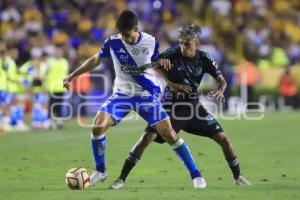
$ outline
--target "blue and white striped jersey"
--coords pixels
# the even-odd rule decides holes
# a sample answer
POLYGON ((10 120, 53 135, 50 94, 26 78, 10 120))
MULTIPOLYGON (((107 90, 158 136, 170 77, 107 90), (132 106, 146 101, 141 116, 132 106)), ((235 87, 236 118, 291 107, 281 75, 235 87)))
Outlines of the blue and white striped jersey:
POLYGON ((116 75, 114 82, 114 87, 112 91, 128 95, 155 94, 160 93, 160 80, 156 77, 152 68, 147 69, 141 74, 132 74, 127 72, 133 71, 143 65, 151 63, 151 61, 156 61, 158 58, 159 50, 158 52, 159 47, 158 43, 154 37, 144 32, 140 32, 140 36, 138 40, 135 44, 129 44, 123 41, 120 34, 114 35, 105 40, 100 51, 99 51, 98 55, 100 59, 104 58, 111 57, 113 62, 114 68, 116 75))

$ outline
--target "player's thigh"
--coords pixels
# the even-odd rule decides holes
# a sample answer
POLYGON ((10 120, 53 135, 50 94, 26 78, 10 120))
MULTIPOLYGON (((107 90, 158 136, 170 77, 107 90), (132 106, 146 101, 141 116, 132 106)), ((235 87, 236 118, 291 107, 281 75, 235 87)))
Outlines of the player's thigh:
MULTIPOLYGON (((171 112, 168 111, 169 118, 171 123, 171 125, 174 131, 175 131, 177 135, 183 127, 184 129, 186 122, 187 124, 187 120, 184 120, 186 119, 181 117, 184 115, 181 111, 175 110, 177 111, 171 112), (177 117, 178 115, 179 117, 179 118, 177 117)), ((166 142, 160 134, 157 134, 156 139, 155 137, 154 141, 161 144, 165 142, 166 142)), ((149 125, 145 128, 145 132, 153 132, 157 133, 155 126, 152 126, 148 124, 149 125)), ((166 109, 169 110, 171 109, 166 109)))
MULTIPOLYGON (((161 144, 166 142, 163 137, 159 134, 158 133, 155 127, 148 125, 145 130, 145 131, 150 132, 157 133, 157 135, 154 140, 156 142, 161 144)), ((182 128, 183 126, 184 128, 184 122, 182 121, 172 121, 172 118, 170 118, 171 122, 171 125, 176 134, 178 134, 182 128)))
POLYGON ((153 126, 158 123, 164 120, 169 118, 169 116, 166 111, 163 107, 161 103, 156 97, 152 96, 148 96, 142 97, 143 96, 139 97, 136 97, 135 100, 137 103, 135 107, 135 111, 146 121, 147 121, 150 126, 153 126))
POLYGON ((133 108, 132 98, 122 94, 114 94, 106 101, 105 101, 99 110, 99 112, 105 113, 110 116, 110 117, 113 121, 113 125, 115 125, 122 121, 122 120, 133 108))

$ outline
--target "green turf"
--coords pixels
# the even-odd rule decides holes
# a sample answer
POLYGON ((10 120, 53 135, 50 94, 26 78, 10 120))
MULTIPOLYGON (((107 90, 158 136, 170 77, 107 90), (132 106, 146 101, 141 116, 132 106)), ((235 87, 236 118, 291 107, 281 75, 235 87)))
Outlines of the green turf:
POLYGON ((106 182, 98 185, 93 189, 82 191, 72 191, 67 188, 64 181, 64 175, 69 168, 77 166, 84 166, 91 172, 93 165, 90 146, 90 130, 85 128, 79 128, 74 121, 66 122, 64 130, 53 132, 47 131, 22 134, 13 133, 5 136, 0 136, 0 200, 17 200, 22 199, 26 200, 71 199, 93 200, 108 199, 186 199, 217 199, 224 200, 228 199, 259 200, 266 199, 279 200, 300 199, 300 162, 299 158, 300 148, 300 113, 278 113, 266 115, 264 119, 259 121, 238 120, 230 121, 221 121, 224 128, 229 134, 239 156, 243 174, 252 182, 253 186, 249 187, 234 186, 229 170, 219 147, 209 139, 185 134, 181 134, 190 146, 191 150, 207 181, 208 187, 204 190, 193 190, 190 178, 183 165, 167 145, 154 144, 149 147, 141 161, 129 177, 125 187, 119 191, 113 191, 107 189, 109 183, 116 178, 130 148, 140 136, 145 124, 141 121, 129 121, 123 122, 118 126, 111 129, 108 134, 107 149, 107 167, 109 171, 109 176, 106 182))

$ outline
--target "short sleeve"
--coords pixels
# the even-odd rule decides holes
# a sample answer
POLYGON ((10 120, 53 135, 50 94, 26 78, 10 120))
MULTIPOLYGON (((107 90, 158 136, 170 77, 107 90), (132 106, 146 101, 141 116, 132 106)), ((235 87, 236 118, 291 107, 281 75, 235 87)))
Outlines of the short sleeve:
POLYGON ((208 53, 204 53, 204 59, 205 73, 207 73, 214 77, 215 78, 221 74, 222 74, 216 62, 213 57, 209 54, 208 53))
POLYGON ((159 54, 159 44, 156 40, 153 54, 151 58, 151 61, 157 61, 159 57, 158 58, 159 54))
POLYGON ((111 57, 110 50, 109 39, 106 39, 103 43, 101 49, 98 54, 98 57, 101 58, 106 58, 111 57))

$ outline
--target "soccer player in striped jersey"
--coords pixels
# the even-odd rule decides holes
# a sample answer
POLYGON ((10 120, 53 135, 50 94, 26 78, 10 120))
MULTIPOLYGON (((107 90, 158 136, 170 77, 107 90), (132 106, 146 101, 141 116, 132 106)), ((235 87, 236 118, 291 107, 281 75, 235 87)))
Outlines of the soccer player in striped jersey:
MULTIPOLYGON (((220 145, 223 151, 225 157, 231 170, 236 184, 239 185, 251 185, 241 174, 238 160, 228 136, 224 132, 220 124, 215 120, 213 116, 209 114, 200 102, 197 91, 204 74, 208 73, 216 80, 219 86, 218 89, 212 92, 213 97, 222 102, 224 101, 224 97, 223 93, 226 87, 226 82, 213 58, 207 52, 196 50, 199 43, 198 36, 201 30, 198 25, 189 25, 182 28, 179 34, 179 48, 171 48, 159 55, 160 58, 169 59, 172 65, 171 69, 167 71, 162 68, 158 68, 157 72, 163 77, 167 84, 162 101, 165 108, 170 116, 172 125, 176 133, 182 130, 191 134, 208 137, 212 139, 220 145)), ((127 177, 132 169, 140 159, 144 151, 152 141, 160 143, 165 143, 164 139, 157 134, 157 130, 151 124, 146 127, 144 135, 140 139, 134 146, 124 164, 119 178, 109 186, 113 189, 118 189, 122 188, 127 177)))
POLYGON ((169 61, 165 59, 158 59, 158 43, 154 37, 146 33, 138 31, 138 18, 132 11, 126 10, 121 13, 117 21, 117 28, 120 34, 114 35, 105 40, 99 53, 85 61, 82 65, 64 79, 64 85, 68 90, 71 80, 83 73, 91 70, 100 64, 101 60, 107 58, 112 59, 116 76, 114 83, 113 95, 103 104, 94 119, 91 140, 93 153, 96 165, 96 169, 91 176, 91 185, 93 186, 99 182, 105 180, 107 176, 105 161, 106 138, 105 134, 110 127, 118 124, 132 109, 136 112, 152 126, 156 128, 157 132, 170 144, 176 153, 182 160, 186 166, 191 176, 194 188, 206 188, 206 183, 193 159, 187 146, 183 139, 179 138, 173 129, 167 112, 163 109, 162 105, 156 96, 161 92, 152 68, 145 69, 142 73, 135 73, 139 67, 154 61, 158 62, 165 67, 170 67, 169 61))

